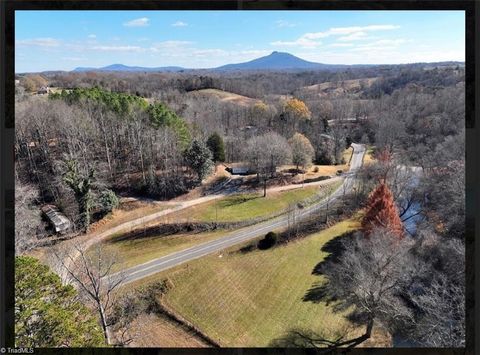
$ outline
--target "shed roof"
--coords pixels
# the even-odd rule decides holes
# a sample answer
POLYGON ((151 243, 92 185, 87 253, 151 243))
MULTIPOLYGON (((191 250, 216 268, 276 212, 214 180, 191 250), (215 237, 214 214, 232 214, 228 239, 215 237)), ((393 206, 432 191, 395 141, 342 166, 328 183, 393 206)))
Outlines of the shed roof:
POLYGON ((69 220, 65 215, 60 212, 56 206, 52 205, 46 205, 41 208, 41 209, 51 223, 54 227, 56 232, 61 232, 67 230, 71 225, 70 221, 69 220))

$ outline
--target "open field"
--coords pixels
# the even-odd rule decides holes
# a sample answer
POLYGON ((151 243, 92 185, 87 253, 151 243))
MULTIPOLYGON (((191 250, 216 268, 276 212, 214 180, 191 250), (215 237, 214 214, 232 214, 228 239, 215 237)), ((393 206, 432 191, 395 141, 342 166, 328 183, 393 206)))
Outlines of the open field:
POLYGON ((373 77, 369 78, 347 80, 336 82, 325 82, 301 88, 301 90, 307 93, 317 94, 320 97, 334 97, 341 96, 347 94, 358 94, 364 88, 369 87, 380 78, 376 77, 373 77))
POLYGON ((323 281, 321 277, 313 275, 311 270, 329 254, 320 250, 327 242, 347 232, 358 228, 359 222, 353 218, 337 224, 332 227, 295 242, 264 251, 257 250, 246 254, 225 252, 196 260, 171 270, 144 279, 132 284, 133 287, 167 277, 171 280, 174 286, 164 298, 167 304, 209 336, 224 346, 268 346, 272 340, 284 336, 286 332, 293 328, 301 328, 319 332, 323 331, 331 335, 349 325, 342 315, 334 313, 331 307, 322 302, 317 304, 301 300, 307 291, 315 284, 323 281))
POLYGON ((213 97, 218 99, 223 102, 229 102, 237 104, 243 106, 252 106, 256 104, 262 102, 259 100, 229 92, 217 89, 202 89, 200 90, 192 91, 192 93, 213 97))
MULTIPOLYGON (((268 215, 288 207, 289 203, 297 202, 313 196, 320 191, 318 187, 303 188, 288 191, 271 193, 265 198, 258 195, 250 194, 232 195, 217 201, 213 201, 194 206, 165 217, 170 221, 180 221, 188 216, 190 221, 210 222, 215 220, 215 204, 217 204, 219 222, 230 221, 241 221, 268 215)), ((102 241, 105 253, 116 253, 122 263, 116 266, 114 271, 140 264, 159 257, 170 254, 183 249, 218 238, 226 233, 224 229, 210 232, 196 233, 180 233, 169 235, 158 235, 138 236, 126 238, 123 234, 116 234, 102 241)), ((327 186, 322 186, 323 194, 330 193, 342 182, 338 181, 327 186)))
POLYGON ((134 320, 133 325, 139 331, 133 342, 128 346, 133 347, 172 347, 191 348, 207 347, 208 345, 202 340, 166 318, 152 314, 143 314, 134 320))
POLYGON ((229 196, 218 200, 205 203, 182 210, 169 216, 169 220, 196 222, 236 222, 243 221, 255 218, 267 217, 282 211, 288 208, 289 204, 296 203, 311 197, 325 190, 324 194, 331 193, 342 182, 337 182, 331 184, 320 186, 314 186, 278 192, 269 192, 264 199, 262 191, 254 194, 238 194, 229 196))

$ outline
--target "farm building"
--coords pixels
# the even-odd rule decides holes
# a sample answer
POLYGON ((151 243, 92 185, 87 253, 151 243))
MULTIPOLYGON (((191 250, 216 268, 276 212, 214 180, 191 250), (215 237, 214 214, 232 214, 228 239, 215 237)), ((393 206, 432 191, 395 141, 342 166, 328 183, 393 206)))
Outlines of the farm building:
POLYGON ((229 167, 227 166, 225 170, 231 174, 234 175, 247 175, 255 173, 247 166, 243 165, 233 165, 229 167))
POLYGON ((48 94, 49 92, 49 87, 47 86, 42 86, 37 92, 37 94, 48 94))
POLYGON ((52 205, 44 205, 41 209, 48 221, 54 229, 56 233, 64 233, 68 231, 71 227, 71 223, 69 219, 65 215, 60 212, 56 206, 52 205))

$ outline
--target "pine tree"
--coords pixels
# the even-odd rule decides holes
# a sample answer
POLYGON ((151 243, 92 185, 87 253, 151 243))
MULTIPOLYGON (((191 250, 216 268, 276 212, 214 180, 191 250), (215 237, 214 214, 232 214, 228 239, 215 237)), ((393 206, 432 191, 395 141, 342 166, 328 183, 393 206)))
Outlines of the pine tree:
POLYGON ((362 228, 367 236, 369 235, 374 228, 379 227, 387 228, 399 237, 403 237, 403 225, 401 219, 400 219, 398 210, 394 202, 392 193, 383 180, 371 194, 368 199, 367 204, 366 213, 362 221, 362 228))
POLYGON ((84 231, 88 231, 90 223, 90 216, 93 205, 93 198, 91 192, 92 183, 94 171, 90 169, 87 175, 82 175, 79 170, 77 161, 72 159, 66 161, 67 170, 63 177, 64 181, 73 191, 79 207, 81 227, 84 231))
POLYGON ((215 132, 208 138, 207 143, 208 148, 211 150, 213 157, 213 161, 216 163, 225 161, 225 157, 224 144, 223 140, 220 135, 216 132, 215 132))
POLYGON ((209 148, 201 141, 194 139, 191 144, 189 148, 185 151, 184 156, 187 163, 189 167, 193 169, 197 174, 200 182, 207 176, 209 175, 212 169, 213 164, 212 159, 212 154, 209 148))
POLYGON ((105 346, 103 334, 96 318, 80 299, 76 290, 72 285, 63 285, 59 276, 52 272, 48 266, 40 263, 37 259, 27 256, 16 256, 15 261, 15 347, 92 347, 105 346))

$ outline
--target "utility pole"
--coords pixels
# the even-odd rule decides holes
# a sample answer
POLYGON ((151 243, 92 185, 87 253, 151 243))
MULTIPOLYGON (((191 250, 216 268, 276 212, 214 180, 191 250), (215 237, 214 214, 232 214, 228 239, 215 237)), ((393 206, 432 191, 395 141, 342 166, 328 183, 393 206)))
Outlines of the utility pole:
POLYGON ((325 224, 329 223, 328 222, 328 217, 329 207, 330 195, 328 195, 327 200, 326 211, 325 220, 325 224))

